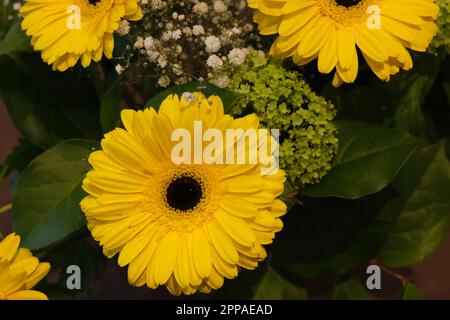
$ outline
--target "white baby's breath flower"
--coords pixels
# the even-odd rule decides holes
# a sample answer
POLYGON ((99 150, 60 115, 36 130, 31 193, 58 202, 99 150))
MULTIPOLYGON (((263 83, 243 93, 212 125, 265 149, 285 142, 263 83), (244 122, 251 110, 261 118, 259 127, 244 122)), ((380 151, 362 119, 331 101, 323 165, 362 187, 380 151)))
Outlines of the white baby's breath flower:
POLYGON ((182 31, 183 33, 184 34, 188 36, 191 36, 193 33, 191 28, 189 27, 184 27, 182 31))
POLYGON ((196 98, 194 94, 190 92, 185 92, 182 94, 182 98, 189 103, 191 103, 195 102, 196 98))
POLYGON ((192 30, 194 35, 196 36, 203 35, 205 32, 204 27, 201 25, 194 25, 192 30))
POLYGON ((171 22, 167 22, 165 26, 166 30, 173 31, 174 27, 173 23, 171 22))
POLYGON ((144 46, 147 51, 148 51, 154 48, 154 43, 155 45, 154 38, 150 36, 144 39, 144 46))
POLYGON ((169 77, 166 75, 164 75, 160 77, 158 81, 158 85, 161 87, 165 87, 164 88, 169 86, 171 81, 169 77))
POLYGON ((179 29, 178 29, 172 32, 172 39, 177 40, 179 40, 180 39, 182 35, 182 31, 179 29))
POLYGON ((136 39, 136 40, 133 46, 136 49, 142 49, 144 46, 144 41, 143 37, 139 36, 136 39))
POLYGON ((158 58, 158 64, 161 68, 165 68, 167 65, 167 61, 165 57, 161 55, 158 58))
POLYGON ((204 15, 208 13, 209 9, 207 3, 203 2, 197 2, 199 3, 195 4, 193 8, 192 7, 193 12, 199 15, 204 15))
POLYGON ((207 65, 213 69, 215 69, 219 68, 223 66, 223 60, 215 54, 210 56, 209 57, 207 60, 207 65))
POLYGON ((162 36, 161 39, 161 40, 165 41, 169 41, 172 37, 172 31, 165 31, 162 36))
POLYGON ((172 70, 173 74, 176 74, 174 75, 179 76, 183 74, 183 72, 182 68, 180 64, 173 64, 172 66, 172 70))
POLYGON ((233 64, 237 66, 241 65, 245 60, 245 59, 248 54, 248 49, 244 49, 234 48, 229 52, 228 57, 229 61, 233 64))
POLYGON ((252 24, 248 23, 244 25, 243 29, 245 32, 249 32, 253 31, 254 28, 252 24))
POLYGON ((230 80, 228 76, 224 75, 225 76, 221 76, 217 79, 217 83, 216 83, 218 87, 222 88, 226 88, 230 82, 230 80))
POLYGON ((242 30, 236 27, 235 27, 231 29, 231 32, 235 34, 237 34, 237 35, 242 33, 242 30))
POLYGON ((162 0, 152 0, 151 3, 151 7, 153 10, 157 10, 162 8, 163 7, 163 3, 162 0))
POLYGON ((126 20, 122 20, 120 24, 119 29, 118 28, 117 32, 120 36, 124 36, 128 34, 130 31, 131 27, 128 21, 126 20))
POLYGON ((22 6, 22 4, 18 2, 14 2, 16 3, 13 3, 13 8, 15 11, 19 11, 22 6))
POLYGON ((222 13, 226 11, 228 9, 224 2, 220 0, 215 0, 213 4, 213 10, 218 13, 222 13))
POLYGON ((149 50, 148 52, 147 50, 147 55, 150 61, 152 62, 157 61, 157 60, 160 56, 160 53, 158 51, 154 50, 149 50))
POLYGON ((125 71, 125 67, 123 67, 123 66, 119 64, 115 66, 115 70, 118 75, 120 75, 125 71))
POLYGON ((206 51, 209 53, 214 53, 218 51, 221 47, 221 43, 219 39, 215 36, 207 36, 204 42, 206 47, 206 51))

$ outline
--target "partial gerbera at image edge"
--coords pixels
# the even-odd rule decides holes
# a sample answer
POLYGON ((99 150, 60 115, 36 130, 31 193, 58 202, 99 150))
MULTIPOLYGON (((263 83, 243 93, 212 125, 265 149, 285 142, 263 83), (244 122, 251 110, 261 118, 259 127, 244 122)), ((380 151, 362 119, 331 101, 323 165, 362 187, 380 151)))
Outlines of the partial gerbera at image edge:
POLYGON ((271 54, 284 58, 292 57, 296 64, 304 65, 316 59, 319 71, 325 74, 335 70, 333 85, 338 86, 344 82, 351 83, 355 81, 359 70, 358 49, 373 72, 382 80, 387 81, 401 69, 408 70, 412 68, 413 62, 407 49, 424 52, 438 30, 434 22, 440 10, 433 0, 353 0, 307 0, 303 1, 283 0, 248 0, 249 6, 257 10, 254 19, 263 35, 277 34, 279 36, 272 45, 271 54))
POLYGON ((0 300, 48 300, 47 296, 39 291, 31 290, 40 280, 46 276, 50 269, 50 264, 39 262, 38 258, 34 257, 31 252, 27 249, 19 247, 20 243, 20 238, 17 234, 12 233, 0 241, 0 300))
POLYGON ((64 71, 80 62, 84 67, 88 67, 92 61, 99 62, 103 56, 112 59, 114 40, 113 33, 119 29, 121 22, 127 20, 134 21, 142 18, 142 11, 137 0, 26 0, 20 11, 23 20, 21 25, 27 35, 32 37, 31 42, 34 50, 41 51, 42 59, 55 70, 64 71))
POLYGON ((104 254, 110 258, 119 253, 118 262, 120 266, 128 266, 128 282, 135 286, 146 285, 152 289, 164 284, 173 295, 192 294, 198 291, 206 293, 222 287, 225 279, 234 279, 241 268, 254 269, 268 256, 263 246, 272 243, 276 232, 280 231, 283 225, 280 218, 286 211, 286 205, 277 197, 283 194, 285 175, 281 169, 272 175, 260 175, 261 164, 174 164, 171 158, 171 134, 174 129, 182 128, 192 132, 192 124, 194 120, 202 121, 204 129, 214 128, 223 132, 227 129, 258 129, 259 122, 255 114, 236 119, 224 113, 222 101, 219 97, 212 96, 207 98, 199 93, 181 96, 170 96, 165 99, 158 112, 151 108, 140 111, 126 110, 121 113, 125 129, 118 128, 106 135, 102 141, 102 150, 91 153, 89 161, 93 168, 83 181, 83 188, 89 195, 80 203, 88 221, 88 226, 93 236, 103 247, 104 254))

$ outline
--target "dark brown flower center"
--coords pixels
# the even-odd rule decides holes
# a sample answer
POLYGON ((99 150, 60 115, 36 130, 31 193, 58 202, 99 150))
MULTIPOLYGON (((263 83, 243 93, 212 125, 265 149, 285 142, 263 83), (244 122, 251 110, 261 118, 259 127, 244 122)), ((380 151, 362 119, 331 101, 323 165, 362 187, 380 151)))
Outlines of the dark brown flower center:
POLYGON ((99 2, 101 2, 101 0, 88 0, 89 2, 89 4, 94 5, 95 5, 99 2))
POLYGON ((202 198, 203 196, 203 191, 201 186, 198 181, 191 177, 181 177, 172 181, 169 185, 167 189, 166 199, 169 206, 174 209, 183 211, 187 211, 195 208, 202 198))
POLYGON ((335 0, 337 4, 343 6, 347 8, 354 6, 360 3, 363 0, 335 0))

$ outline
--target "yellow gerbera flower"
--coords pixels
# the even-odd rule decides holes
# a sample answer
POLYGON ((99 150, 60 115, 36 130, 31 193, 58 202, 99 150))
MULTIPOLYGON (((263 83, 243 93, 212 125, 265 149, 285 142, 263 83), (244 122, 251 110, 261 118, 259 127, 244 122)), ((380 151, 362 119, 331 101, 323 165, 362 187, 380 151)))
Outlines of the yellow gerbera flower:
MULTIPOLYGON (((281 170, 272 175, 261 175, 262 164, 186 164, 175 164, 172 160, 172 149, 176 143, 170 140, 174 129, 183 128, 195 136, 193 121, 201 121, 204 131, 212 127, 225 134, 226 129, 257 129, 259 124, 257 117, 252 115, 236 119, 224 114, 222 100, 215 96, 207 98, 197 93, 186 97, 170 96, 162 103, 158 113, 152 108, 142 111, 124 110, 121 115, 125 129, 118 128, 106 135, 102 141, 102 150, 93 152, 88 159, 93 168, 83 181, 83 188, 89 194, 80 204, 87 217, 89 228, 93 236, 103 247, 104 255, 111 257, 120 252, 118 262, 120 266, 128 266, 128 282, 133 285, 154 288, 164 284, 173 295, 191 294, 197 291, 207 293, 222 286, 225 278, 231 279, 236 277, 240 268, 254 269, 267 255, 263 245, 271 243, 275 234, 283 227, 279 217, 286 213, 286 205, 277 198, 283 191, 285 176, 281 170)), ((239 144, 230 145, 217 153, 228 152, 239 144)), ((198 148, 190 157, 198 156, 198 148)))
POLYGON ((46 276, 50 269, 49 263, 39 263, 39 260, 27 249, 23 248, 19 248, 20 241, 20 237, 13 233, 10 234, 0 242, 0 300, 47 300, 47 296, 40 292, 31 290, 42 278, 46 276))
POLYGON ((391 75, 398 73, 400 68, 407 70, 412 68, 412 60, 406 48, 418 51, 425 51, 437 30, 434 20, 436 19, 439 9, 433 0, 248 0, 249 6, 258 10, 254 17, 262 35, 279 34, 270 52, 283 58, 293 57, 294 62, 300 65, 306 64, 317 58, 319 72, 328 73, 336 69, 333 85, 337 86, 344 82, 353 83, 358 73, 358 47, 371 69, 380 79, 388 81, 391 75))
POLYGON ((85 67, 89 66, 92 60, 97 62, 101 59, 103 54, 108 58, 112 58, 114 43, 113 33, 119 28, 122 19, 131 20, 138 20, 142 18, 142 12, 137 0, 26 0, 20 11, 23 17, 22 28, 26 30, 26 34, 32 37, 32 45, 36 51, 42 51, 42 59, 49 64, 53 64, 53 70, 64 71, 73 66, 81 59, 81 63, 85 67))

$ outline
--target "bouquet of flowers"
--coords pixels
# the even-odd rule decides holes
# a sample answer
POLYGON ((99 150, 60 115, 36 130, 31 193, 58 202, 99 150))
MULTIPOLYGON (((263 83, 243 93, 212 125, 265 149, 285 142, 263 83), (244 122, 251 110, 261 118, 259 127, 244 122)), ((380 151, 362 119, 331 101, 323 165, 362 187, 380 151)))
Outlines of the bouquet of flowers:
POLYGON ((0 272, 0 299, 99 298, 111 276, 127 289, 155 297, 195 295, 205 298, 280 299, 330 298, 337 299, 367 299, 376 297, 380 284, 379 272, 393 275, 397 282, 396 292, 383 292, 382 297, 409 299, 423 297, 416 278, 397 269, 413 266, 439 249, 450 228, 450 64, 449 1, 443 0, 25 0, 0 0, 0 102, 21 137, 0 168, 0 182, 12 193, 11 202, 1 203, 0 272), (312 280, 326 279, 325 289, 312 280))

